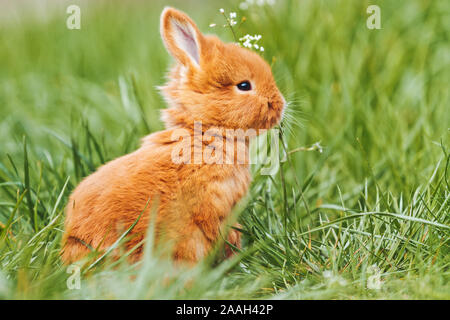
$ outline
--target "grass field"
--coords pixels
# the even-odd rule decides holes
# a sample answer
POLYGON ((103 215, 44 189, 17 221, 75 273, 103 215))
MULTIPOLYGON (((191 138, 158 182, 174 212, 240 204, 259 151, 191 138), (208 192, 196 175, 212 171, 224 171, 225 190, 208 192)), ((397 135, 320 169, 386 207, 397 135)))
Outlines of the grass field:
POLYGON ((204 32, 216 33, 225 41, 234 41, 230 29, 221 27, 225 21, 218 8, 237 12, 238 20, 245 16, 247 20, 235 31, 240 34, 262 34, 263 57, 272 64, 277 83, 289 102, 289 115, 283 125, 282 149, 289 154, 274 176, 264 176, 256 166, 248 199, 242 206, 239 220, 244 230, 242 254, 231 260, 209 259, 194 269, 175 269, 155 251, 147 250, 145 258, 138 267, 128 265, 125 258, 115 263, 101 263, 82 270, 80 290, 69 290, 66 283, 70 275, 59 256, 65 205, 69 194, 82 179, 103 163, 138 148, 142 136, 163 129, 158 113, 165 105, 155 86, 162 84, 171 61, 159 37, 159 15, 166 4, 160 1, 74 1, 34 1, 22 6, 4 0, 0 6, 0 298, 11 299, 141 299, 232 299, 255 298, 294 299, 450 299, 449 271, 450 197, 449 175, 450 147, 450 2, 445 0, 354 1, 276 0, 274 5, 251 6, 246 10, 239 9, 239 1, 171 1, 170 5, 186 11, 204 32), (66 6, 74 3, 81 7, 81 30, 67 30, 66 25, 66 6), (366 26, 368 4, 377 4, 381 9, 381 30, 369 30, 366 26), (303 151, 319 141, 324 151, 303 151))

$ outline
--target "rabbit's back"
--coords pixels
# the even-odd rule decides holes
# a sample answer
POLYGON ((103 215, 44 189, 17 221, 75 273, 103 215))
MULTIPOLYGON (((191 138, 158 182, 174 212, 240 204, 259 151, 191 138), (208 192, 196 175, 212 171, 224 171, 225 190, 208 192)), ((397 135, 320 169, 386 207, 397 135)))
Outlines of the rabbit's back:
MULTIPOLYGON (((89 246, 96 249, 99 245, 103 248, 110 246, 117 238, 118 233, 124 231, 135 222, 144 209, 148 212, 151 208, 154 200, 158 202, 159 210, 177 193, 178 185, 178 168, 170 159, 169 146, 155 145, 137 149, 139 150, 109 162, 101 167, 94 173, 83 180, 73 192, 66 207, 65 234, 63 240, 63 261, 73 261, 84 255, 89 251, 89 246)), ((133 233, 145 232, 148 221, 148 214, 144 214, 133 229, 133 233)))

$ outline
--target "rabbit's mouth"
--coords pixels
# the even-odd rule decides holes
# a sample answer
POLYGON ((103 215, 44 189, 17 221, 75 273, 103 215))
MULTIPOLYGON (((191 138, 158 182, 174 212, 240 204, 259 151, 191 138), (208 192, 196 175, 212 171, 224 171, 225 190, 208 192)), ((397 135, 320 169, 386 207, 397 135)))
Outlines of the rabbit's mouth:
POLYGON ((283 117, 285 108, 286 102, 283 96, 281 94, 280 96, 275 98, 276 99, 271 99, 267 101, 268 114, 268 120, 269 120, 266 124, 266 125, 269 129, 281 121, 283 117))

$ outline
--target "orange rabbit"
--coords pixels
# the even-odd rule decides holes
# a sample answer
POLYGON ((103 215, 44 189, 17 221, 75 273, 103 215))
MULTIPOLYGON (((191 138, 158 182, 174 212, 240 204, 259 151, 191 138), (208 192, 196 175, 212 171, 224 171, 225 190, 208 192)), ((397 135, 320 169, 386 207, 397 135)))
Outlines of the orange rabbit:
MULTIPOLYGON (((203 35, 192 20, 185 14, 172 8, 165 8, 161 16, 161 35, 166 48, 176 61, 168 77, 168 83, 160 88, 169 106, 161 115, 167 130, 154 133, 144 138, 142 146, 134 152, 109 162, 81 182, 72 194, 67 206, 62 256, 64 263, 70 263, 84 257, 89 251, 89 247, 104 249, 112 245, 124 230, 132 225, 142 211, 146 210, 130 233, 131 237, 125 245, 129 250, 144 239, 151 217, 152 203, 145 207, 150 198, 156 206, 155 231, 156 241, 170 241, 172 250, 171 255, 175 260, 196 262, 207 254, 219 237, 222 226, 234 206, 246 193, 251 179, 247 160, 238 161, 240 149, 248 160, 248 139, 237 136, 232 137, 232 143, 238 145, 231 154, 227 153, 223 162, 211 162, 201 156, 208 147, 205 138, 206 133, 217 127, 222 134, 225 129, 269 129, 280 121, 285 102, 274 81, 270 67, 259 55, 234 43, 224 43, 215 36, 203 35), (201 128, 195 127, 194 122, 201 123, 201 128), (175 159, 180 155, 184 158, 181 162, 175 159), (195 161, 184 161, 193 157, 195 161)), ((228 235, 228 241, 240 248, 240 233, 233 228, 228 235)), ((213 134, 215 142, 229 142, 230 137, 213 134)), ((137 261, 142 254, 142 246, 132 253, 132 258, 137 261)), ((223 151, 218 148, 215 153, 223 151)))

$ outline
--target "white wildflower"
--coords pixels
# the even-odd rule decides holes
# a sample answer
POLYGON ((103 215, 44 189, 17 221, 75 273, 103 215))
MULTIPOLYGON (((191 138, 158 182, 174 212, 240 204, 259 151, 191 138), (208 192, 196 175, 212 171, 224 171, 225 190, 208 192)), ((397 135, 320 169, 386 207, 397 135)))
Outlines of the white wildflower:
POLYGON ((256 43, 263 37, 260 35, 253 35, 247 34, 240 38, 239 39, 239 40, 242 46, 246 48, 259 50, 260 52, 264 51, 264 48, 258 44, 256 43))
POLYGON ((314 143, 312 147, 313 151, 314 150, 320 151, 318 152, 321 153, 323 152, 323 148, 320 144, 320 140, 319 142, 314 143))
POLYGON ((248 8, 248 4, 246 2, 242 2, 241 4, 240 2, 239 8, 242 10, 247 10, 248 8))
POLYGON ((251 48, 252 46, 252 45, 249 40, 245 40, 247 41, 243 42, 243 46, 247 48, 251 48))
POLYGON ((219 9, 220 13, 224 13, 224 9, 222 8, 219 9))
POLYGON ((211 26, 211 28, 216 26, 216 24, 215 23, 211 23, 209 26, 210 28, 211 26))
POLYGON ((229 15, 231 20, 232 19, 233 19, 237 17, 237 16, 236 12, 231 12, 229 15))
POLYGON ((239 7, 243 10, 246 10, 251 6, 255 4, 259 6, 263 6, 268 5, 272 6, 275 5, 276 1, 277 0, 245 0, 245 1, 240 3, 239 7))
POLYGON ((238 24, 237 23, 234 19, 230 19, 230 21, 229 21, 231 26, 238 24))

